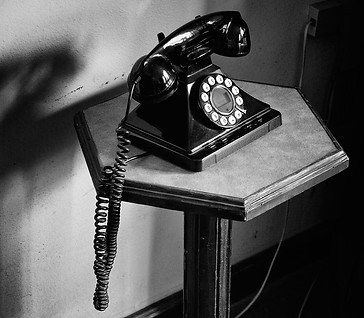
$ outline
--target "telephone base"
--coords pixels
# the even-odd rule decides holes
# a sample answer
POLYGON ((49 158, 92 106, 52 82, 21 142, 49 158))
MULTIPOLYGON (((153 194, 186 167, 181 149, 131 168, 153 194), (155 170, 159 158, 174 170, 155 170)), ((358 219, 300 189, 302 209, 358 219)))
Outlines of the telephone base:
POLYGON ((170 147, 161 140, 154 138, 146 132, 141 132, 134 126, 126 123, 126 127, 130 132, 130 138, 134 145, 146 150, 150 150, 154 154, 174 163, 188 170, 199 172, 215 164, 221 160, 244 146, 266 134, 270 131, 276 128, 282 124, 281 113, 269 107, 266 112, 262 113, 253 120, 246 123, 231 131, 231 133, 223 136, 217 140, 192 153, 188 153, 182 149, 170 147))

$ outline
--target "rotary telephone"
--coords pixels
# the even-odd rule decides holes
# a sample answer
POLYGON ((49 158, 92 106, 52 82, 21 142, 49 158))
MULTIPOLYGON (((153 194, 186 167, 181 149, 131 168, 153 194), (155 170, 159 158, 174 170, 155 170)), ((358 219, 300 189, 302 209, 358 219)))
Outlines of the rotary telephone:
POLYGON ((256 99, 245 92, 217 66, 212 63, 211 58, 212 53, 229 57, 239 57, 249 53, 251 44, 248 27, 238 11, 223 11, 197 17, 192 21, 182 26, 166 37, 162 33, 158 34, 159 42, 150 53, 138 59, 133 66, 128 78, 129 89, 126 114, 116 130, 118 141, 118 150, 114 166, 105 167, 97 191, 97 199, 95 219, 96 228, 94 246, 96 255, 94 269, 97 280, 94 298, 94 307, 99 310, 106 310, 109 301, 107 292, 109 276, 116 253, 116 239, 118 230, 125 169, 128 161, 138 158, 144 154, 130 158, 127 155, 130 142, 186 169, 194 171, 202 171, 238 149, 281 125, 281 114, 267 104, 256 99), (138 106, 129 114, 131 99, 138 101, 138 106))

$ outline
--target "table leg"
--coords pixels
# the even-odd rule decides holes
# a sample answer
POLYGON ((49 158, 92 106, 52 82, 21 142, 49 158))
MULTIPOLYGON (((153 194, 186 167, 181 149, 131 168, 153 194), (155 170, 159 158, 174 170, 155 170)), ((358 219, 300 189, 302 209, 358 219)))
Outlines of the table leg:
POLYGON ((185 253, 184 258, 184 318, 228 318, 230 314, 230 280, 231 272, 230 267, 231 245, 231 233, 232 221, 230 220, 207 216, 185 213, 184 220, 184 249, 185 253))

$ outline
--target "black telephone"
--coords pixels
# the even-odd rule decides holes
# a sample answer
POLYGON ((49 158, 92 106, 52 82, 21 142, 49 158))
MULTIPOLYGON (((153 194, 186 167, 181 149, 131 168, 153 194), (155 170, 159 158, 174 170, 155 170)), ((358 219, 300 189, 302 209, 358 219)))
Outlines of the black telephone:
POLYGON ((96 257, 94 267, 97 280, 94 303, 96 309, 105 310, 109 304, 107 292, 109 275, 116 253, 116 239, 120 216, 121 199, 124 180, 125 167, 132 158, 127 157, 129 139, 136 145, 185 168, 194 171, 201 171, 245 145, 281 125, 281 114, 267 104, 256 99, 242 90, 211 61, 211 53, 231 57, 245 56, 250 50, 250 39, 248 27, 238 11, 224 11, 197 17, 192 21, 184 25, 165 38, 161 32, 158 36, 160 42, 149 54, 137 60, 128 77, 129 94, 126 114, 116 131, 119 149, 113 167, 105 167, 97 194, 97 203, 95 219, 96 230, 94 244, 96 257), (140 104, 129 114, 130 105, 132 97, 140 104))

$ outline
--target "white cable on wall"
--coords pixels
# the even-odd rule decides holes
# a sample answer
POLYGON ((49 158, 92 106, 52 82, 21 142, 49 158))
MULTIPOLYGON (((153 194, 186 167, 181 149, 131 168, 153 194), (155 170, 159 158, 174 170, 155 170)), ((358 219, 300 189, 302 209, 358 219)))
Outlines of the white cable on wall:
POLYGON ((305 27, 304 32, 303 44, 302 57, 301 67, 300 74, 299 84, 298 86, 299 90, 302 90, 303 77, 304 73, 305 63, 306 58, 306 54, 307 38, 309 26, 311 25, 311 22, 308 22, 305 27))

